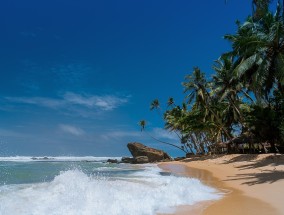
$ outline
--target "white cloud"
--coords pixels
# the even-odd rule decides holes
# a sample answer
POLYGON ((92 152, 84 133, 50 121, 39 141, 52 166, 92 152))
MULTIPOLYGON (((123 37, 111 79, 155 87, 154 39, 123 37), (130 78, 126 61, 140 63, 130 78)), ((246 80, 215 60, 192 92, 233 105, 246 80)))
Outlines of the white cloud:
POLYGON ((85 131, 80 128, 70 125, 64 124, 60 124, 59 126, 60 130, 66 133, 73 134, 71 135, 77 136, 81 136, 85 134, 85 131))
POLYGON ((14 103, 30 104, 34 105, 41 106, 49 108, 57 109, 63 107, 65 104, 66 103, 62 100, 49 98, 39 97, 6 97, 6 101, 7 100, 14 103))
POLYGON ((129 101, 129 96, 120 97, 113 95, 97 96, 99 95, 85 95, 68 92, 58 98, 38 97, 5 97, 6 101, 13 103, 27 104, 32 105, 48 108, 60 110, 67 110, 71 112, 80 113, 84 113, 89 112, 91 116, 91 114, 95 112, 104 111, 111 111, 125 104, 129 101))
POLYGON ((64 96, 65 101, 72 104, 85 106, 89 108, 97 107, 103 110, 112 110, 128 102, 128 97, 124 98, 118 98, 120 97, 110 95, 102 96, 93 95, 89 96, 84 96, 82 95, 69 92, 67 92, 64 96))

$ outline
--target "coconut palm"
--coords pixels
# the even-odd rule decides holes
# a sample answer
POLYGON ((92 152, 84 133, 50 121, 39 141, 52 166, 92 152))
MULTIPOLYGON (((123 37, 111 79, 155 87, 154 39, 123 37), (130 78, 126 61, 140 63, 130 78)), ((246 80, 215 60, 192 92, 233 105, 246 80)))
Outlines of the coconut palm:
POLYGON ((174 106, 175 103, 173 98, 171 97, 170 97, 167 102, 168 107, 174 106))
POLYGON ((182 83, 184 87, 185 90, 184 91, 185 93, 189 92, 189 93, 186 97, 187 103, 190 104, 194 103, 197 106, 204 106, 204 105, 206 102, 206 100, 209 95, 207 91, 207 82, 205 77, 205 73, 201 72, 201 70, 197 67, 195 67, 193 72, 192 75, 187 75, 185 78, 186 80, 187 81, 182 83))
POLYGON ((144 130, 146 125, 146 121, 145 120, 141 120, 139 123, 140 127, 141 127, 141 131, 143 131, 144 130))
POLYGON ((180 139, 184 149, 193 153, 192 148, 194 148, 197 154, 202 152, 199 145, 198 144, 197 138, 193 138, 197 135, 195 135, 195 130, 194 126, 198 124, 198 121, 200 121, 200 119, 196 118, 192 115, 192 111, 189 111, 183 107, 177 106, 169 110, 167 110, 164 115, 165 123, 165 128, 168 130, 176 132, 181 134, 180 139), (192 122, 195 121, 195 123, 192 122))
POLYGON ((189 152, 182 147, 180 147, 174 144, 170 143, 160 140, 152 135, 150 133, 146 132, 145 127, 146 129, 146 121, 144 120, 140 120, 138 124, 139 124, 141 128, 141 132, 143 131, 150 137, 156 141, 157 141, 163 144, 169 145, 173 147, 178 148, 178 149, 183 151, 183 152, 187 153, 189 152))
POLYGON ((228 128, 235 124, 239 122, 242 124, 243 118, 241 108, 242 103, 242 99, 241 95, 253 102, 252 98, 249 95, 245 90, 241 81, 238 80, 233 74, 236 65, 233 59, 233 56, 227 55, 222 55, 215 63, 212 68, 217 72, 213 75, 211 94, 213 94, 215 99, 220 103, 223 103, 223 109, 222 109, 224 121, 228 128))
POLYGON ((154 99, 151 103, 150 108, 150 110, 157 109, 161 108, 160 107, 160 103, 158 99, 154 99))
POLYGON ((257 20, 261 19, 269 10, 269 7, 270 3, 274 0, 254 0, 252 1, 253 15, 254 19, 257 20))
POLYGON ((234 74, 247 85, 248 88, 253 91, 257 98, 268 100, 269 96, 275 87, 278 87, 284 94, 284 28, 283 17, 280 10, 281 8, 279 3, 275 14, 268 12, 263 15, 262 18, 256 21, 250 16, 243 25, 239 25, 237 35, 226 35, 225 38, 231 41, 233 49, 232 54, 238 57, 238 66, 235 67, 234 74))

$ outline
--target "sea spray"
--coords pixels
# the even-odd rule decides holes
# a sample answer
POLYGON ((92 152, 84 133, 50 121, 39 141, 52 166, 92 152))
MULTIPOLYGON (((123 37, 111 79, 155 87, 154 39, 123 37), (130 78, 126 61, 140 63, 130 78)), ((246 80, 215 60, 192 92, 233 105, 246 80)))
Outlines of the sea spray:
POLYGON ((73 215, 154 215, 159 211, 161 212, 179 205, 191 205, 201 201, 217 199, 221 197, 217 190, 204 185, 199 180, 166 174, 161 174, 161 170, 155 165, 136 166, 130 165, 112 165, 102 164, 94 168, 90 172, 86 172, 83 167, 66 171, 62 171, 49 182, 24 184, 13 184, 0 186, 0 214, 7 215, 60 215, 62 214, 73 215))

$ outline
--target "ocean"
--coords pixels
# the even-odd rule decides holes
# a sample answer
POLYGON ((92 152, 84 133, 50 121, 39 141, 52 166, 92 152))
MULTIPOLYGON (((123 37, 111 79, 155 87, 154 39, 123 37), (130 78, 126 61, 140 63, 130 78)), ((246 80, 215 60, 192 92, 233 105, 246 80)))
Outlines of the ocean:
POLYGON ((109 158, 103 157, 50 157, 46 158, 40 157, 0 157, 0 214, 3 215, 154 215, 159 212, 168 213, 173 212, 177 206, 186 205, 192 205, 202 201, 219 199, 222 195, 218 190, 204 185, 197 179, 179 176, 164 171, 155 164, 136 165, 126 164, 110 164, 105 161, 109 158))

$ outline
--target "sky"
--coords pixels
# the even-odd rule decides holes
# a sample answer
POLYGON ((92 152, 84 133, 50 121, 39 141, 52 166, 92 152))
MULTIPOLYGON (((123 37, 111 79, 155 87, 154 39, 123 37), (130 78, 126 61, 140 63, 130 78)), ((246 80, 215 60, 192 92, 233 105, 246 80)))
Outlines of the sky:
POLYGON ((158 98, 164 105, 169 97, 173 97, 178 102, 182 102, 185 95, 181 84, 185 76, 193 71, 193 67, 198 66, 210 77, 213 72, 211 68, 214 61, 223 53, 230 50, 230 44, 223 39, 224 34, 236 32, 235 20, 243 21, 251 12, 251 1, 245 0, 213 0, 196 1, 182 0, 104 0, 2 0, 0 9, 0 156, 13 156, 17 155, 34 156, 48 155, 53 156, 130 156, 126 146, 130 142, 140 142, 152 147, 163 149, 173 156, 183 155, 178 150, 160 144, 150 138, 148 134, 172 143, 179 143, 177 137, 163 129, 162 113, 166 105, 159 111, 149 111, 150 104, 153 99, 158 98), (143 119, 147 121, 147 132, 141 132, 138 122, 143 119))

